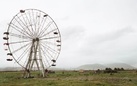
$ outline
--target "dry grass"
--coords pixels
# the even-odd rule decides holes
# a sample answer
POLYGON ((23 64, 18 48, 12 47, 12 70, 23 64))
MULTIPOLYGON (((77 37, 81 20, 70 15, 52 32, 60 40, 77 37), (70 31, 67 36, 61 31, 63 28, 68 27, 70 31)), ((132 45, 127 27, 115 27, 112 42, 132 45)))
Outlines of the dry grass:
POLYGON ((88 72, 81 73, 74 71, 66 71, 63 73, 62 71, 58 71, 54 74, 48 74, 50 75, 46 78, 38 78, 37 75, 39 74, 35 73, 32 75, 35 75, 35 78, 29 78, 27 79, 21 78, 22 73, 20 72, 0 72, 0 86, 137 86, 137 74, 134 70, 132 71, 121 71, 117 73, 111 75, 106 73, 101 72, 103 73, 96 74, 92 71, 88 71, 88 72))

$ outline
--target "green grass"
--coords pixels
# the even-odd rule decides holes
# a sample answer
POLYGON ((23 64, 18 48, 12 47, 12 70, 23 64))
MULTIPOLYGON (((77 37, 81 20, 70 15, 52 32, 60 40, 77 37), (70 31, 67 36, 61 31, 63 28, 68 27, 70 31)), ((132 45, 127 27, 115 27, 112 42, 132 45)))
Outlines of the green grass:
POLYGON ((74 71, 66 71, 63 73, 62 71, 58 71, 54 74, 50 74, 46 77, 48 78, 41 78, 37 76, 38 74, 39 73, 35 72, 32 74, 36 77, 32 78, 30 78, 24 79, 26 78, 21 78, 22 74, 22 72, 0 72, 0 86, 137 86, 137 73, 134 71, 121 71, 117 73, 111 75, 107 73, 102 73, 104 72, 97 74, 93 73, 93 71, 89 71, 87 72, 81 73, 74 71))

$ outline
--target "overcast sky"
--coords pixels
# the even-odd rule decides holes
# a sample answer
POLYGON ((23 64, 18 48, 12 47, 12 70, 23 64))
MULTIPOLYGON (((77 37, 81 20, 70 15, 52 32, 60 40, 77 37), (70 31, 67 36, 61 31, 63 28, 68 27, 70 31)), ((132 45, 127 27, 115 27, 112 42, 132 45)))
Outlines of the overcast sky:
POLYGON ((51 16, 58 26, 61 33, 62 41, 62 48, 61 53, 57 61, 57 67, 65 67, 70 68, 77 67, 84 64, 92 64, 97 63, 101 64, 112 63, 125 63, 130 64, 137 67, 137 0, 1 0, 0 3, 0 32, 1 38, 0 45, 1 43, 0 54, 1 61, 0 63, 0 67, 11 66, 18 65, 13 62, 7 62, 6 59, 7 58, 6 53, 3 48, 3 43, 2 36, 3 38, 3 33, 7 28, 9 22, 10 22, 14 15, 18 13, 20 9, 27 9, 32 8, 41 10, 45 12, 51 16))

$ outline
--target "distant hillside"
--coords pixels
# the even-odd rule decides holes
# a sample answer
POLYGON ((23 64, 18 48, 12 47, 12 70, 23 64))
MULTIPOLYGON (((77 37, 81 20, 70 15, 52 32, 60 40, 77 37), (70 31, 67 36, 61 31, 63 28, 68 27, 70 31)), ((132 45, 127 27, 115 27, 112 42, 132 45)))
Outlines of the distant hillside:
POLYGON ((75 69, 79 69, 90 70, 95 70, 99 69, 112 68, 112 69, 117 68, 131 69, 136 69, 136 68, 130 65, 123 63, 114 63, 110 64, 103 64, 105 65, 99 64, 89 64, 80 66, 77 68, 75 69))
MULTIPOLYGON (((102 64, 104 65, 100 64, 88 64, 80 66, 76 68, 72 68, 71 70, 80 70, 78 69, 89 70, 95 70, 99 69, 104 70, 106 68, 113 68, 111 69, 118 68, 131 69, 137 69, 137 68, 134 67, 130 65, 123 63, 112 63, 110 64, 102 64)), ((20 67, 6 67, 4 68, 0 68, 0 71, 19 71, 23 69, 20 67)), ((69 70, 71 69, 64 68, 66 69, 62 68, 58 68, 54 67, 55 68, 52 67, 48 70, 69 70)), ((35 71, 37 68, 34 68, 35 71)))
MULTIPOLYGON (((6 67, 4 68, 0 68, 0 71, 18 71, 25 70, 23 68, 19 67, 6 67)), ((55 68, 49 68, 49 70, 64 70, 61 68, 57 68, 53 67, 55 68)), ((37 70, 37 68, 33 68, 33 70, 37 70)))
POLYGON ((79 67, 75 69, 82 69, 87 70, 91 70, 104 69, 106 68, 106 66, 99 64, 89 64, 80 66, 79 67))
POLYGON ((20 67, 6 67, 4 68, 0 68, 0 71, 19 71, 23 69, 20 67))
POLYGON ((124 63, 114 63, 110 64, 106 64, 105 66, 109 67, 113 69, 114 68, 119 68, 130 69, 134 69, 136 68, 132 66, 124 63))

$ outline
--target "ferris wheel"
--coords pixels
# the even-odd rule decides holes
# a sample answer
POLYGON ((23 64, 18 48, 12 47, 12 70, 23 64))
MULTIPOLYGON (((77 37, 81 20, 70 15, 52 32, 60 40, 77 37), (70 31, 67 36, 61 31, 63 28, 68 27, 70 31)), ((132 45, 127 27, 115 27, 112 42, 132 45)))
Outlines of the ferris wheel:
POLYGON ((46 13, 42 11, 35 9, 28 9, 24 10, 20 10, 20 12, 16 14, 10 22, 7 31, 3 34, 6 35, 2 38, 5 40, 4 46, 8 47, 5 49, 8 53, 6 54, 9 56, 7 60, 8 61, 12 61, 13 59, 25 70, 24 75, 24 77, 30 77, 30 71, 33 70, 34 67, 38 69, 42 74, 44 78, 45 76, 45 70, 52 66, 56 66, 56 61, 60 53, 61 49, 61 37, 60 32, 56 24, 52 18, 46 13))

